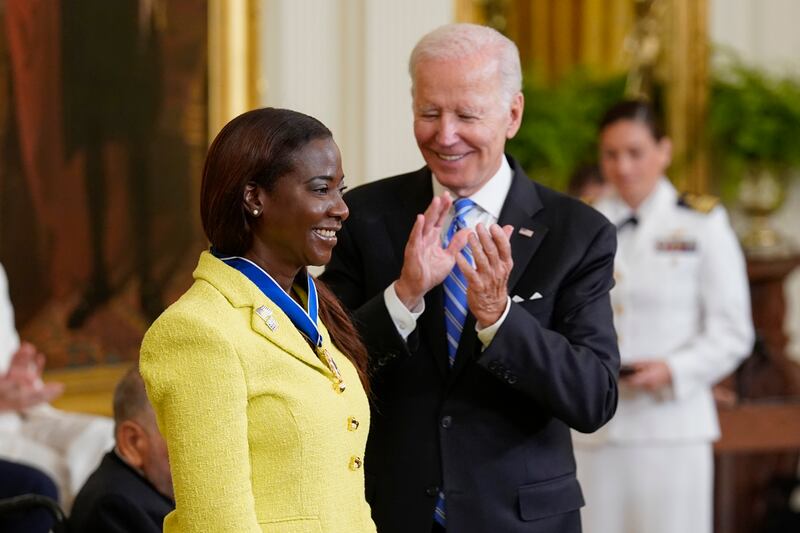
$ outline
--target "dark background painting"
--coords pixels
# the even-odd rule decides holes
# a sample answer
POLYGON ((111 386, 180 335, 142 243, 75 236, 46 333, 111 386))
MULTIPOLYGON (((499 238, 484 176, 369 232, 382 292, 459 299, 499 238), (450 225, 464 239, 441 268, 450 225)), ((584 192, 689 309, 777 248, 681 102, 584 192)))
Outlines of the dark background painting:
POLYGON ((207 4, 201 0, 0 0, 0 237, 0 261, 6 269, 19 332, 48 355, 48 368, 135 360, 142 334, 157 314, 188 286, 197 253, 204 245, 197 217, 197 190, 206 146, 207 100, 207 4))

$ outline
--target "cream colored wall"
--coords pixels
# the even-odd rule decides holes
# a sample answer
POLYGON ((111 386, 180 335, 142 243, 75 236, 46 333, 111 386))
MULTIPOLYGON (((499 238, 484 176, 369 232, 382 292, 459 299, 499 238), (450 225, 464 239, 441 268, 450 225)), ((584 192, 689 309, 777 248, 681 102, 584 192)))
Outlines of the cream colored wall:
POLYGON ((739 53, 748 63, 762 65, 774 71, 792 71, 800 75, 800 34, 797 30, 797 22, 800 18, 800 2, 796 0, 710 0, 711 20, 710 34, 713 43, 731 48, 739 53))
POLYGON ((345 173, 351 186, 417 168, 424 164, 413 140, 411 112, 410 81, 407 72, 407 58, 414 44, 424 33, 453 19, 453 1, 445 0, 261 0, 261 62, 262 68, 261 97, 263 105, 292 108, 315 116, 331 128, 342 152, 345 173))
MULTIPOLYGON (((800 32, 796 26, 800 18, 800 0, 711 0, 710 34, 713 42, 735 50, 749 64, 758 65, 778 73, 790 73, 800 78, 800 32)), ((787 305, 786 330, 790 336, 789 353, 800 362, 800 268, 789 279, 786 286, 787 305)), ((777 228, 800 248, 800 176, 795 180, 782 209, 777 214, 774 219, 777 228)))

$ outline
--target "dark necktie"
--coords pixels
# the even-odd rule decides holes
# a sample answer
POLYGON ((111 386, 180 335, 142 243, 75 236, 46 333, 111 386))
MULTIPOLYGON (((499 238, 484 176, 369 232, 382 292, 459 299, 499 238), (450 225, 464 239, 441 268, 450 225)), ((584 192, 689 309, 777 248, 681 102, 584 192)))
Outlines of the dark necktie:
POLYGON ((617 230, 619 232, 623 230, 624 228, 629 227, 634 230, 638 225, 639 221, 636 215, 631 215, 631 216, 616 224, 617 230))

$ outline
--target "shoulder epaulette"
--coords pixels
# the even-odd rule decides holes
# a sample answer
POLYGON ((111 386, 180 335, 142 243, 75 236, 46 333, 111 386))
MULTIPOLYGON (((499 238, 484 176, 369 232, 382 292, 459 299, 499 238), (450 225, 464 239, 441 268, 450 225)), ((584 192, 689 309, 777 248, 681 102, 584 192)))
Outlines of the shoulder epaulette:
POLYGON ((689 208, 702 213, 706 214, 712 211, 719 204, 719 198, 712 195, 700 194, 685 192, 680 195, 678 201, 678 205, 689 208))

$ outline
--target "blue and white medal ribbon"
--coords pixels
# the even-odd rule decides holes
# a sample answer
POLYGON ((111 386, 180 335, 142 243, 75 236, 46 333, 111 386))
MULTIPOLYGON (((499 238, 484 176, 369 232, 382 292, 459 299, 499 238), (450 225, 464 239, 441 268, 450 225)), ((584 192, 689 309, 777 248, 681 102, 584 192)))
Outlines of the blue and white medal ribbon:
MULTIPOLYGON (((294 325, 309 341, 313 345, 317 355, 325 364, 334 376, 334 389, 343 393, 346 387, 339 370, 333 358, 323 346, 323 338, 317 326, 318 314, 318 297, 313 278, 310 274, 306 273, 307 293, 307 310, 298 304, 269 274, 253 262, 243 257, 237 256, 225 256, 212 249, 212 254, 227 265, 239 271, 258 287, 267 298, 273 302, 287 315, 294 325)), ((271 330, 275 328, 267 322, 271 330)))

